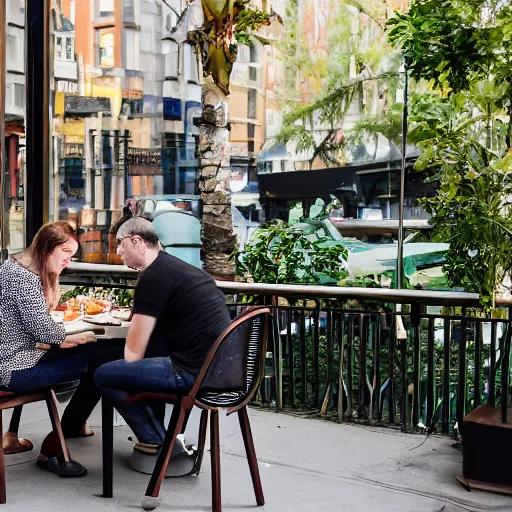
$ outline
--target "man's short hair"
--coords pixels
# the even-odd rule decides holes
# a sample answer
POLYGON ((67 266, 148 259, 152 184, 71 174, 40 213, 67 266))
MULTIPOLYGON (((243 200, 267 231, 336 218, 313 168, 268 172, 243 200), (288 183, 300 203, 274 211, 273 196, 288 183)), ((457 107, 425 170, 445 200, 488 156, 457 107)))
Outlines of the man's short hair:
POLYGON ((158 245, 159 239, 157 234, 151 222, 141 217, 135 217, 128 220, 121 225, 117 231, 116 238, 118 241, 129 236, 138 236, 144 240, 148 245, 158 245))

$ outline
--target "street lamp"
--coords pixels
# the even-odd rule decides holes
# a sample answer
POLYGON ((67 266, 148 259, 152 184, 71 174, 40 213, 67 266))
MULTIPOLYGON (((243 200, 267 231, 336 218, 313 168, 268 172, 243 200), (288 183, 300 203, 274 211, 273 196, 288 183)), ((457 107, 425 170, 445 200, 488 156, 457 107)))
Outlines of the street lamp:
POLYGON ((396 282, 397 289, 402 289, 403 281, 403 255, 404 233, 404 212, 405 190, 406 157, 407 143, 408 121, 408 67, 407 60, 404 58, 404 62, 400 68, 399 73, 404 75, 403 106, 402 124, 401 157, 400 182, 399 195, 399 208, 398 212, 399 216, 398 239, 396 282))

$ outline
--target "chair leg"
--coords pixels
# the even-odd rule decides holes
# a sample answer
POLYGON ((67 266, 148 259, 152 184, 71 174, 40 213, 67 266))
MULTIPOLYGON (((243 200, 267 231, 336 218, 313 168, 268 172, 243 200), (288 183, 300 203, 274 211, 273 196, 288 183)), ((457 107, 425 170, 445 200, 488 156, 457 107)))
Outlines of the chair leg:
POLYGON ((107 398, 103 396, 101 401, 102 413, 102 447, 103 469, 103 491, 102 496, 105 498, 113 498, 113 432, 114 410, 112 402, 107 398))
POLYGON ((196 473, 194 474, 199 475, 201 469, 203 456, 204 456, 204 451, 206 439, 206 433, 209 413, 208 410, 203 410, 201 414, 199 429, 198 444, 198 451, 195 463, 193 468, 191 474, 196 473))
POLYGON ((23 405, 19 405, 15 407, 14 406, 13 410, 8 431, 11 432, 15 433, 17 435, 19 431, 19 427, 20 423, 21 415, 23 409, 23 405))
MULTIPOLYGON (((3 446, 0 445, 0 504, 6 504, 6 492, 5 471, 5 463, 3 450, 3 446)), ((0 434, 3 434, 3 426, 2 415, 3 411, 0 409, 0 434)))
POLYGON ((220 458, 220 446, 219 423, 219 410, 211 410, 210 417, 211 466, 212 476, 212 512, 221 512, 222 508, 221 497, 221 481, 220 458))
POLYGON ((174 404, 172 413, 161 450, 147 488, 143 502, 143 508, 146 510, 153 510, 158 504, 158 500, 145 499, 148 498, 158 498, 159 493, 174 446, 177 435, 181 432, 182 425, 187 411, 182 406, 181 402, 174 404))
POLYGON ((53 390, 50 390, 45 393, 45 398, 53 430, 58 437, 61 449, 65 462, 70 462, 70 456, 69 452, 62 429, 59 417, 57 401, 55 394, 53 390))
POLYGON ((240 426, 244 442, 248 462, 254 489, 256 500, 258 506, 263 506, 265 503, 258 465, 249 419, 246 406, 238 411, 238 413, 240 426))

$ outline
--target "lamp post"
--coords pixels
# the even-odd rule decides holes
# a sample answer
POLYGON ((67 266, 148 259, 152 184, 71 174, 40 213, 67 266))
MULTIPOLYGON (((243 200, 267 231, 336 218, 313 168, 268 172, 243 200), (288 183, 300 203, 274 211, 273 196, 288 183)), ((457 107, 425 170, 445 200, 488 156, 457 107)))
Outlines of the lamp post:
POLYGON ((407 143, 408 121, 408 67, 407 62, 406 59, 398 72, 404 73, 404 92, 403 103, 402 128, 401 153, 400 185, 399 194, 399 209, 398 213, 399 217, 398 236, 397 264, 396 279, 396 285, 397 289, 402 289, 403 281, 403 255, 404 233, 404 212, 405 190, 406 157, 407 143))

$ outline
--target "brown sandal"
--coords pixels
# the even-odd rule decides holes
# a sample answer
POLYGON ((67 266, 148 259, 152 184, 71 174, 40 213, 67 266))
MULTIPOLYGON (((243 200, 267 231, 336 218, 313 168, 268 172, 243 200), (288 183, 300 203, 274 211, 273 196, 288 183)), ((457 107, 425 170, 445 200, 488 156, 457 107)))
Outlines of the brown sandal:
POLYGON ((18 437, 17 433, 13 432, 6 432, 3 437, 3 451, 5 455, 22 453, 33 450, 33 445, 30 440, 18 437))
POLYGON ((155 455, 158 454, 161 448, 161 445, 149 443, 145 443, 137 442, 134 447, 134 450, 138 451, 138 452, 147 454, 151 455, 155 455))

